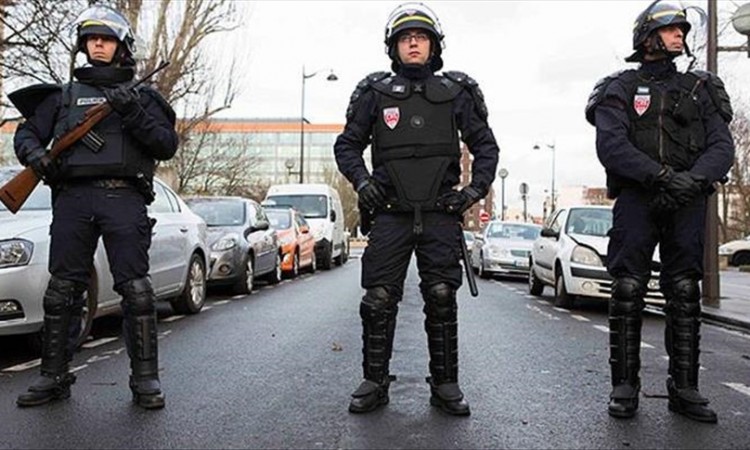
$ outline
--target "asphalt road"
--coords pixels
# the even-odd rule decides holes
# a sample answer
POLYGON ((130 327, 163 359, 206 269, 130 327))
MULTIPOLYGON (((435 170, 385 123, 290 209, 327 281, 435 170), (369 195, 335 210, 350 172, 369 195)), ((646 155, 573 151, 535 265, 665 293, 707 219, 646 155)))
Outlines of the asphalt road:
POLYGON ((391 403, 375 413, 355 416, 347 412, 349 397, 361 378, 359 259, 354 259, 342 267, 263 288, 246 297, 229 298, 214 294, 203 312, 192 317, 172 316, 165 304, 160 310, 160 367, 168 407, 160 411, 144 411, 132 405, 127 385, 128 361, 115 319, 98 324, 97 338, 75 356, 77 379, 71 399, 34 409, 18 409, 13 402, 37 374, 33 364, 23 364, 23 350, 7 339, 0 341, 0 448, 611 448, 746 448, 750 447, 750 335, 710 325, 703 326, 701 388, 719 414, 719 425, 698 424, 668 411, 665 385, 667 362, 663 346, 663 319, 657 315, 646 316, 643 334, 641 407, 636 418, 627 422, 610 418, 605 410, 610 389, 606 305, 588 301, 573 311, 553 308, 550 296, 540 299, 526 295, 526 283, 507 280, 478 280, 481 297, 471 298, 465 286, 459 293, 461 384, 473 411, 469 418, 448 417, 428 404, 427 353, 416 271, 412 265, 399 315, 391 370, 398 378, 391 386, 391 403))

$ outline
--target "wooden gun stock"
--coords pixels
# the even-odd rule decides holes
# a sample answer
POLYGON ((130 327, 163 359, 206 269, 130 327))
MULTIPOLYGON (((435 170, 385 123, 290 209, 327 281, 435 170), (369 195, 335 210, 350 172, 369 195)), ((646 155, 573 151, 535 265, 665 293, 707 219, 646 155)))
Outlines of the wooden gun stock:
MULTIPOLYGON (((93 106, 87 110, 82 120, 73 128, 55 140, 52 148, 47 155, 54 161, 60 154, 86 135, 93 127, 112 112, 111 106, 106 102, 93 106)), ((14 214, 20 209, 39 182, 40 178, 31 167, 26 167, 0 188, 0 201, 14 214)), ((169 61, 163 61, 159 66, 132 86, 133 89, 150 78, 156 73, 169 65, 169 61)))

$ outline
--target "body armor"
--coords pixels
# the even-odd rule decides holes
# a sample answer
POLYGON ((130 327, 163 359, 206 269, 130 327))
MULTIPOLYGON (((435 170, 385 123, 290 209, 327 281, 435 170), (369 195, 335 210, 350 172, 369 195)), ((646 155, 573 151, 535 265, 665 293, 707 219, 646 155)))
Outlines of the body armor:
MULTIPOLYGON (((112 113, 100 122, 85 136, 64 153, 64 177, 67 179, 89 177, 98 178, 135 178, 141 172, 151 179, 154 171, 154 160, 143 151, 140 144, 124 129, 120 114, 112 113)), ((106 101, 103 91, 94 85, 74 82, 67 85, 63 91, 63 98, 59 117, 55 127, 55 136, 60 136, 67 130, 72 129, 84 116, 87 109, 106 101)))

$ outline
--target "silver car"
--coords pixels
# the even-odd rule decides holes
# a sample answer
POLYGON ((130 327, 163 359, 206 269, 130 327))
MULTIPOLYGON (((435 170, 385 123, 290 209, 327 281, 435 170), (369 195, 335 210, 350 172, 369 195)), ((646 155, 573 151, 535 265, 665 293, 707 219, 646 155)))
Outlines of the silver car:
POLYGON ((528 276, 529 263, 529 255, 534 241, 539 235, 541 227, 534 224, 515 222, 507 222, 495 220, 489 222, 481 232, 476 234, 471 251, 470 251, 472 267, 481 278, 489 278, 492 274, 524 277, 528 276))
MULTIPOLYGON (((51 192, 48 186, 40 183, 16 215, 12 214, 0 202, 0 335, 29 334, 31 343, 38 344, 38 334, 43 324, 43 296, 50 276, 48 269, 49 228, 52 219, 51 192)), ((148 208, 150 217, 156 220, 150 251, 150 275, 157 298, 169 300, 176 311, 182 313, 198 313, 205 302, 205 286, 207 259, 205 222, 191 211, 187 206, 172 190, 159 180, 155 180, 154 187, 156 199, 148 208)), ((104 247, 100 239, 94 258, 94 269, 88 290, 79 343, 83 341, 90 331, 94 318, 119 311, 120 296, 113 290, 113 282, 104 247)), ((0 184, 11 178, 20 168, 0 168, 0 184)))
POLYGON ((210 265, 208 281, 210 285, 230 285, 237 294, 250 294, 258 277, 264 277, 271 283, 278 283, 282 278, 281 255, 276 230, 270 228, 270 222, 265 212, 257 202, 243 197, 193 197, 186 200, 192 209, 206 221, 208 228, 208 241, 210 249, 210 265))

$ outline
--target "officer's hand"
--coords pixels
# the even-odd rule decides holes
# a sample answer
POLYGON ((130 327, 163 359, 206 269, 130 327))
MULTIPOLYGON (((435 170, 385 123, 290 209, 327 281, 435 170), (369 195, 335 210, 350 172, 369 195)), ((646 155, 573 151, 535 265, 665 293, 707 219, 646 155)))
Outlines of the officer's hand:
POLYGON ((669 213, 675 211, 681 207, 680 203, 670 194, 666 192, 660 192, 653 197, 650 204, 651 210, 656 213, 669 213))
POLYGON ((39 178, 43 179, 45 182, 50 183, 55 181, 59 175, 60 169, 59 163, 53 160, 46 154, 33 158, 28 161, 29 165, 39 178))
POLYGON ((370 211, 384 208, 386 203, 385 194, 374 179, 369 178, 366 179, 357 186, 357 193, 359 198, 359 202, 365 209, 370 211))
POLYGON ((440 196, 437 200, 438 207, 442 208, 446 213, 462 215, 467 210, 476 202, 481 198, 481 194, 477 190, 470 186, 467 186, 459 191, 450 191, 440 196))
POLYGON ((666 187, 666 191, 676 200, 682 205, 687 205, 693 202, 697 197, 701 195, 703 191, 703 187, 693 178, 689 172, 677 172, 670 179, 666 187))
POLYGON ((138 107, 139 94, 137 90, 124 86, 120 86, 113 89, 105 89, 104 93, 107 100, 113 109, 122 116, 127 115, 138 107))

